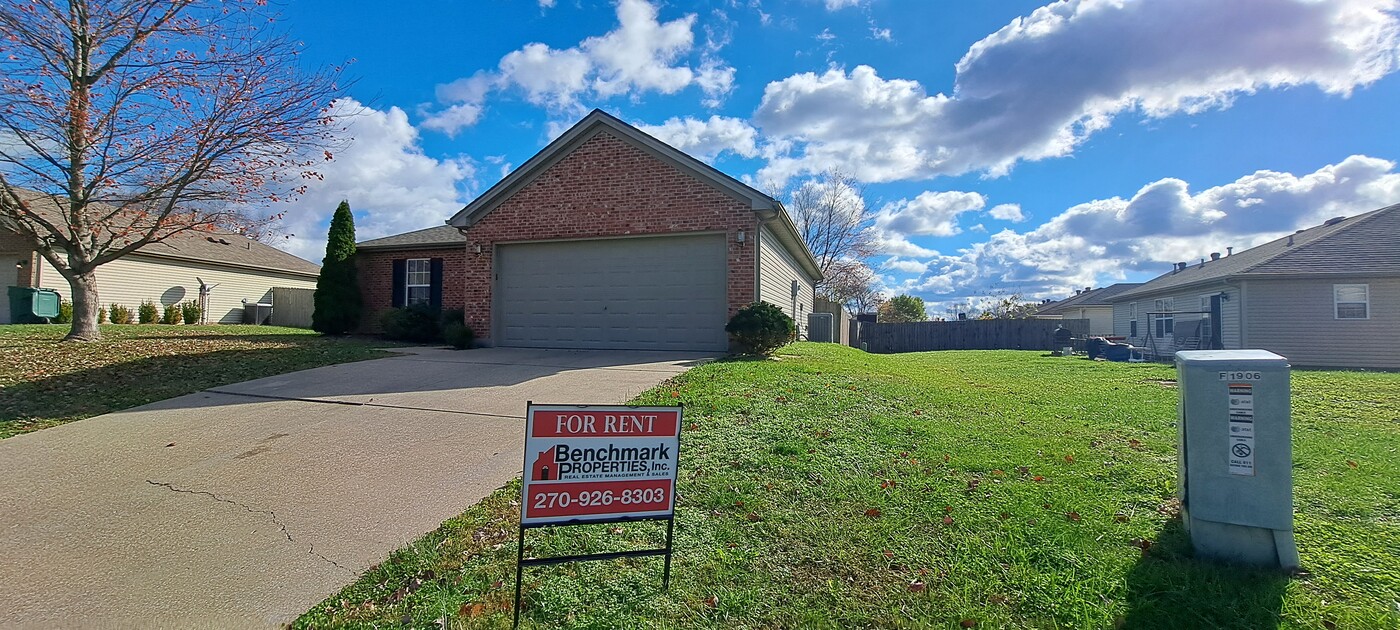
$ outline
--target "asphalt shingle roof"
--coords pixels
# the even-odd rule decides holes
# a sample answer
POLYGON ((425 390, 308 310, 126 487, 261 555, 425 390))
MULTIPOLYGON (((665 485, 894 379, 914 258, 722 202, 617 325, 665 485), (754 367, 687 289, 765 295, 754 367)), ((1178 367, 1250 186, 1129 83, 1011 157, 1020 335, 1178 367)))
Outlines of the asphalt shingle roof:
POLYGON ((381 249, 414 248, 437 246, 453 246, 464 245, 468 239, 456 227, 444 225, 365 241, 357 244, 357 249, 381 249))
MULTIPOLYGON (((186 260, 217 265, 221 264, 318 276, 321 266, 242 235, 224 232, 187 231, 170 236, 159 242, 148 244, 135 251, 134 255, 145 255, 186 260)), ((60 217, 57 198, 30 191, 20 191, 35 210, 44 214, 52 222, 60 217)))
POLYGON ((1239 276, 1249 277, 1308 274, 1400 274, 1400 203, 1338 221, 1331 221, 1204 264, 1188 264, 1185 270, 1162 275, 1136 288, 1110 297, 1112 301, 1239 276))
POLYGON ((1106 306, 1110 304, 1106 299, 1139 286, 1143 283, 1117 283, 1106 287, 1098 288, 1049 304, 1037 311, 1037 315, 1048 315, 1061 314, 1068 308, 1074 308, 1094 306, 1106 306))

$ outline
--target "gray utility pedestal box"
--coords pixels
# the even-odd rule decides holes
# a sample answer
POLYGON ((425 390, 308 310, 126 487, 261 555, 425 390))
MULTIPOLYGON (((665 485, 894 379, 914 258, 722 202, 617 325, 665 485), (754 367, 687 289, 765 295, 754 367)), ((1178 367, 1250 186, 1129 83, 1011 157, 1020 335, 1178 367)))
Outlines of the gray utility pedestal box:
POLYGON ((1178 351, 1179 420, 1178 495, 1182 502, 1182 518, 1192 540, 1197 556, 1257 566, 1293 568, 1299 564, 1293 533, 1292 470, 1289 366, 1285 358, 1263 350, 1178 351))

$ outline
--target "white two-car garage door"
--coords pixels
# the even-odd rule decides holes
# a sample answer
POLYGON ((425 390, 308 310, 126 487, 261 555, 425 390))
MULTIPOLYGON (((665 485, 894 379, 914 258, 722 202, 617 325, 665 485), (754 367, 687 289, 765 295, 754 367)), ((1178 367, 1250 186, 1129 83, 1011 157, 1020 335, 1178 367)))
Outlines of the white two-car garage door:
POLYGON ((727 349, 726 239, 723 234, 652 237, 498 245, 496 252, 495 319, 500 345, 529 347, 722 351, 727 349))

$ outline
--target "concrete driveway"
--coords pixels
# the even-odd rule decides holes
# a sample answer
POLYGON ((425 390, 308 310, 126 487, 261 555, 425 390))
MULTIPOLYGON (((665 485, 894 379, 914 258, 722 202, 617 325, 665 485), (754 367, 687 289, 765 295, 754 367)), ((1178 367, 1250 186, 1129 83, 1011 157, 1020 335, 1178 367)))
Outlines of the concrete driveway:
POLYGON ((521 470, 525 403, 619 403, 709 358, 703 354, 507 349, 459 351, 428 349, 397 357, 321 368, 232 385, 0 441, 0 626, 75 627, 253 627, 285 624, 403 546, 506 483, 521 470))

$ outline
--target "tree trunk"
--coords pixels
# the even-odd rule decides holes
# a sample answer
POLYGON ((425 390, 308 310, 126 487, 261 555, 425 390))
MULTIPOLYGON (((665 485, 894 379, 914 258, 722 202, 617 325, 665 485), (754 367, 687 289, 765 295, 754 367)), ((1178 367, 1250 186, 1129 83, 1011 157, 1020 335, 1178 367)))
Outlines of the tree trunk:
POLYGON ((101 338, 98 322, 98 312, 100 305, 95 272, 90 270, 80 273, 64 274, 69 281, 73 303, 73 317, 69 334, 65 337, 65 341, 95 341, 101 338))

